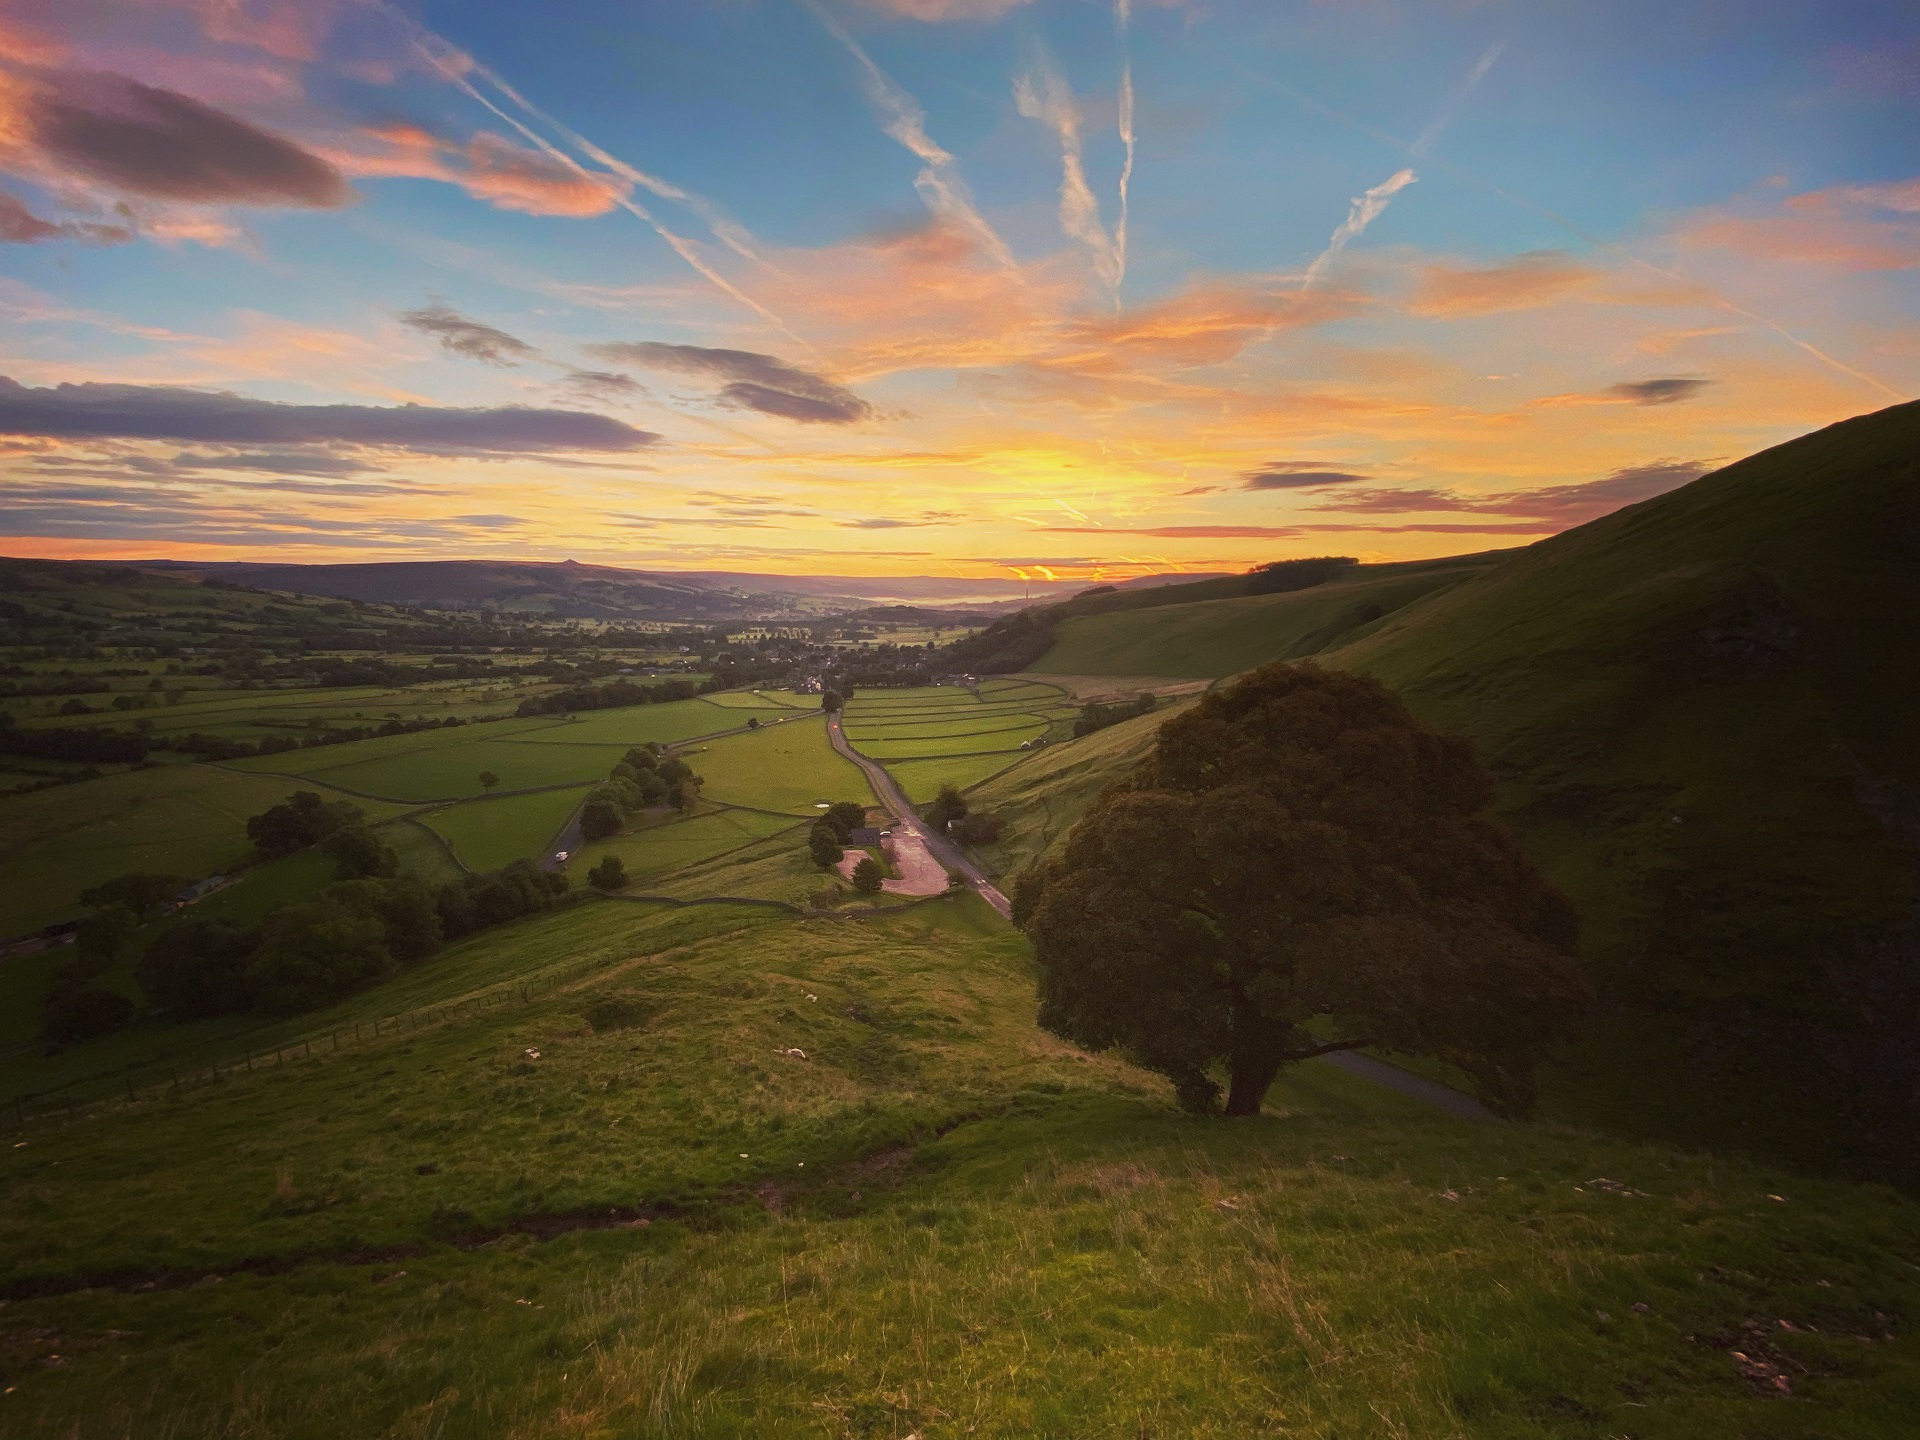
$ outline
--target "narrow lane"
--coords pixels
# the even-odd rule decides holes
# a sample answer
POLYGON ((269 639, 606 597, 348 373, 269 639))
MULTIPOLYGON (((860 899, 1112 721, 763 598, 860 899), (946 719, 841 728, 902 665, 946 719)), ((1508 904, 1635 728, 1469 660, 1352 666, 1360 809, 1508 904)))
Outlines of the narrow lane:
POLYGON ((920 817, 884 767, 855 750, 842 732, 840 712, 829 712, 827 719, 830 741, 837 752, 850 760, 863 771, 881 805, 897 817, 897 823, 922 840, 931 854, 951 871, 957 871, 966 877, 971 887, 1003 916, 1010 919, 1011 905, 1006 896, 992 885, 984 873, 945 835, 938 834, 920 817))

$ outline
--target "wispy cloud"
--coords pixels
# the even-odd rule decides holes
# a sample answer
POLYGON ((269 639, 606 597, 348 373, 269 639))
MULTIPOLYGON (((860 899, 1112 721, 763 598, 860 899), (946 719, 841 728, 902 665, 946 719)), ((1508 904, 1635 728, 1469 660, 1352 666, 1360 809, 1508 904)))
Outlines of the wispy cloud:
MULTIPOLYGON (((1326 247, 1307 268, 1304 286, 1313 287, 1351 241, 1358 238, 1389 206, 1394 196, 1419 179, 1415 170, 1407 166, 1352 201, 1347 219, 1335 230, 1326 247)), ((1436 144, 1462 102, 1475 89, 1498 58, 1502 46, 1497 43, 1487 49, 1407 152, 1415 161, 1424 158, 1436 144)))
POLYGON ((1062 176, 1059 195, 1059 221, 1064 234, 1088 248, 1096 275, 1111 291, 1118 288, 1124 269, 1114 238, 1108 234, 1100 217, 1098 204, 1086 179, 1078 109, 1068 83, 1056 60, 1036 35, 1028 37, 1025 65, 1014 81, 1013 91, 1018 114, 1045 125, 1054 134, 1061 152, 1062 176))
POLYGON ((1123 146, 1124 158, 1118 185, 1118 210, 1114 238, 1117 277, 1115 283, 1116 289, 1124 281, 1128 256, 1130 205, 1130 186, 1135 162, 1135 102, 1131 61, 1131 0, 1115 0, 1115 21, 1121 56, 1121 68, 1117 97, 1117 130, 1123 146))
POLYGON ((801 0, 818 21, 858 62, 863 90, 879 117, 883 131, 917 157, 923 165, 913 184, 934 217, 966 231, 1003 266, 1011 270, 1018 268, 1005 242, 981 214, 953 155, 937 144, 926 131, 926 113, 917 100, 884 72, 839 20, 817 0, 801 0))

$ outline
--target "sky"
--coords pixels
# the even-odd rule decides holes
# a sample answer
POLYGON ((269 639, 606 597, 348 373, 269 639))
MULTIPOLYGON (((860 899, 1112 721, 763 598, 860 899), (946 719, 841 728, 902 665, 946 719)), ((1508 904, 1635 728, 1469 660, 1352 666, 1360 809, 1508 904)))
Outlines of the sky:
POLYGON ((1903 0, 1431 0, 0 0, 0 553, 19 556, 331 561, 436 558, 574 559, 643 569, 1081 579, 1226 569, 1308 554, 1404 559, 1526 545, 1797 434, 1920 395, 1920 9, 1903 0))

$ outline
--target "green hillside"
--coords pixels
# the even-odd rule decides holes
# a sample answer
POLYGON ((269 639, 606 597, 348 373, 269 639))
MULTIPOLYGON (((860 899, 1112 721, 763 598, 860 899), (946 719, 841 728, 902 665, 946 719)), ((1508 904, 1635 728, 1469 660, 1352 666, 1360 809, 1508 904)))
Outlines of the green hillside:
POLYGON ((1559 1090, 1562 1112, 1704 1142, 1723 1136, 1802 1160, 1914 1174, 1920 1076, 1920 931, 1915 914, 1915 798, 1920 781, 1920 403, 1837 424, 1536 546, 1485 575, 1405 611, 1327 659, 1392 683, 1427 720, 1469 734, 1504 782, 1503 807, 1528 846, 1578 901, 1586 919, 1585 949, 1614 1009, 1559 1090))
POLYGON ((1316 1061, 1281 1080, 1260 1119, 1199 1122, 1176 1113, 1162 1081, 1038 1031, 1026 944, 976 898, 956 898, 855 922, 802 920, 738 906, 679 911, 600 900, 458 943, 382 990, 244 1039, 261 1055, 217 1081, 31 1121, 0 1149, 0 1400, 10 1436, 214 1435, 329 1440, 336 1436, 1057 1437, 1680 1437, 1904 1436, 1919 1398, 1920 1207, 1891 1193, 1562 1130, 1454 1121, 1316 1061))
POLYGON ((1415 566, 1357 567, 1354 577, 1287 593, 1204 600, 1194 603, 1109 611, 1064 618, 1054 627, 1055 642, 1028 670, 1069 675, 1152 675, 1177 678, 1218 678, 1277 660, 1293 659, 1320 653, 1416 600, 1487 570, 1492 562, 1482 556, 1415 566))

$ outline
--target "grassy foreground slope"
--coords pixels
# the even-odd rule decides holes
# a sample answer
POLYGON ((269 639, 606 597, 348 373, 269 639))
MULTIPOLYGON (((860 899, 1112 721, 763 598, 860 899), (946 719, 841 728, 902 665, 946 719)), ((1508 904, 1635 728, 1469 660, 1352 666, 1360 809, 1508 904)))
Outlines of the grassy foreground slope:
POLYGON ((1614 1010, 1554 1098, 1562 1112, 1700 1141, 1725 1136, 1803 1160, 1914 1172, 1920 1074, 1920 926, 1915 923, 1915 841, 1920 825, 1920 566, 1920 405, 1904 405, 1828 428, 1538 545, 1490 572, 1390 619, 1326 660, 1389 682, 1429 721, 1470 735, 1504 782, 1503 808, 1530 850, 1576 899, 1586 920, 1585 950, 1614 1010))
MULTIPOLYGON (((1227 1124, 1180 1117, 1155 1079, 1037 1032, 1025 942, 967 896, 855 922, 799 921, 738 908, 671 912, 609 900, 522 922, 450 948, 392 986, 416 1006, 537 982, 530 1001, 473 1009, 220 1085, 30 1128, 0 1152, 0 1418, 17 1435, 843 1437, 1435 1436, 1898 1437, 1919 1403, 1920 1208, 1883 1189, 1813 1181, 1574 1133, 1454 1122, 1318 1064, 1282 1079, 1261 1119, 1227 1124)), ((316 1021, 324 1030, 382 1002, 367 995, 316 1021)))
MULTIPOLYGON (((1440 561, 1359 568, 1351 578, 1290 592, 1141 607, 1074 616, 1058 622, 1055 643, 1028 671, 1069 675, 1129 675, 1214 679, 1275 661, 1307 657, 1344 642, 1391 612, 1489 569, 1493 561, 1482 555, 1440 561)), ((1223 582, 1206 582, 1190 587, 1171 587, 1170 594, 1187 589, 1210 591, 1223 582)))

